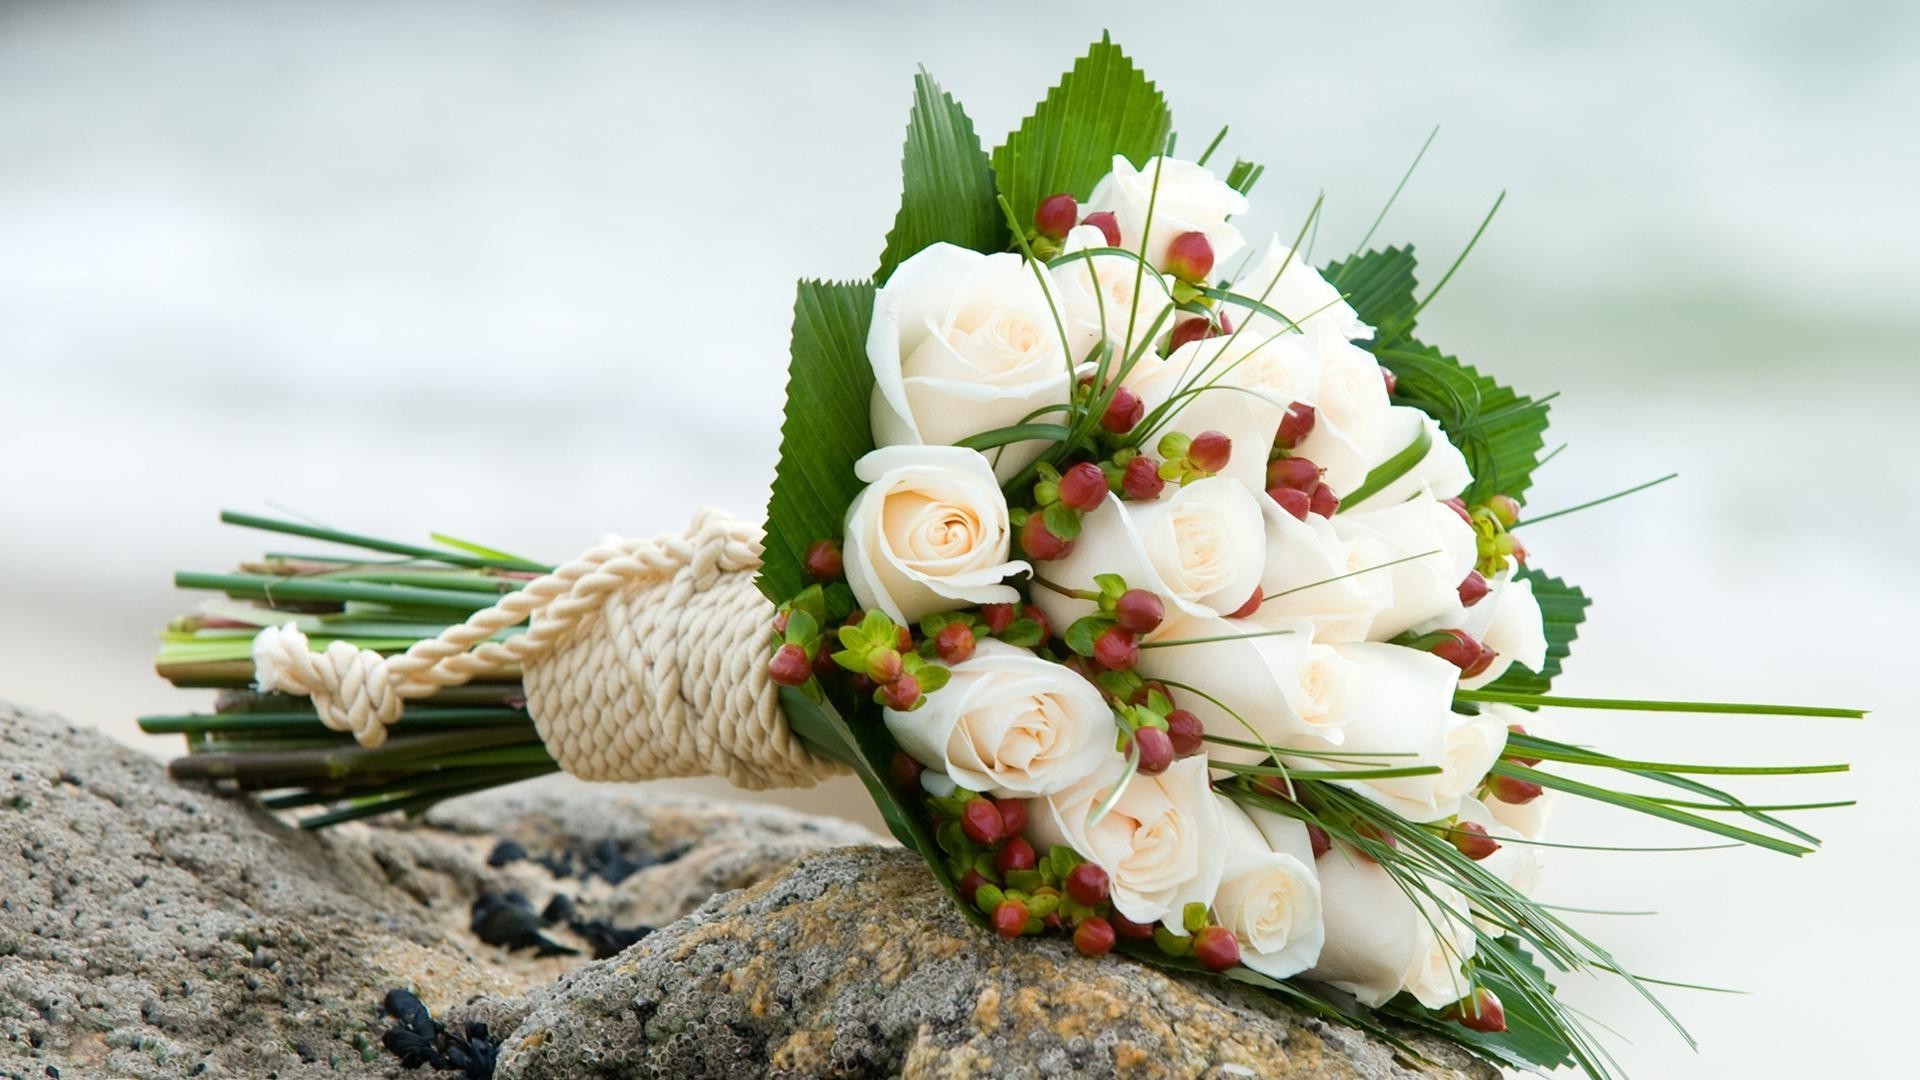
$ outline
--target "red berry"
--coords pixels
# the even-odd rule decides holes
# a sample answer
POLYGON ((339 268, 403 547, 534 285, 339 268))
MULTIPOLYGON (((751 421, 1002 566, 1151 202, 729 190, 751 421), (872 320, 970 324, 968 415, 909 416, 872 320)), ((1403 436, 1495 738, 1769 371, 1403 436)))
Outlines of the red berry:
POLYGON ((996 635, 1004 632, 1017 616, 1013 605, 1006 603, 993 603, 984 605, 980 609, 980 615, 990 633, 996 635))
POLYGON ((1449 507, 1465 522, 1470 525, 1472 524, 1472 517, 1463 499, 1459 497, 1442 500, 1443 504, 1449 507))
POLYGON ((1113 948, 1116 938, 1116 930, 1107 920, 1098 916, 1090 916, 1076 927, 1073 938, 1076 949, 1085 956, 1096 957, 1106 954, 1113 948))
POLYGON ((885 685, 893 683, 903 675, 903 661, 900 651, 889 648, 882 648, 872 652, 869 656, 865 672, 876 684, 885 685))
POLYGON ((1266 478, 1267 488, 1279 487, 1290 488, 1309 493, 1321 482, 1322 471, 1315 463, 1305 457, 1293 456, 1274 460, 1268 464, 1266 478))
POLYGON ((1393 395, 1397 389, 1397 376, 1391 371, 1383 367, 1381 371, 1386 391, 1389 395, 1393 395))
POLYGON ((776 683, 788 686, 798 686, 808 681, 813 671, 813 663, 802 646, 792 643, 781 645, 768 664, 769 674, 776 683))
POLYGON ((1461 604, 1465 607, 1472 607, 1487 596, 1490 591, 1490 586, 1483 575, 1476 570, 1471 570, 1458 586, 1458 594, 1461 604))
POLYGON ((1309 494, 1294 488, 1270 488, 1267 493, 1281 508, 1301 521, 1305 521, 1311 510, 1311 498, 1309 494))
POLYGON ((1180 279, 1195 283, 1203 281, 1214 267, 1214 251, 1204 232, 1190 231, 1178 235, 1169 242, 1162 269, 1180 279))
POLYGON ((1322 827, 1309 823, 1306 826, 1312 852, 1316 859, 1324 855, 1331 850, 1332 842, 1330 837, 1322 827))
POLYGON ((1129 671, 1139 662, 1139 649, 1135 635, 1122 627, 1116 625, 1106 629, 1095 639, 1093 659, 1103 667, 1112 671, 1129 671))
POLYGON ((1029 918, 1028 908, 1021 901, 1009 899, 1001 902, 995 909, 991 918, 994 930, 1000 936, 1007 939, 1019 938, 1024 932, 1029 918))
POLYGON ((1022 611, 1024 617, 1038 624, 1040 640, 1043 644, 1051 638, 1051 627, 1049 619, 1043 610, 1036 605, 1026 604, 1022 611))
POLYGON ((1283 449, 1292 450, 1310 435, 1316 425, 1316 412, 1314 406, 1294 401, 1290 406, 1279 427, 1276 437, 1276 444, 1283 449))
POLYGON ((1125 469, 1122 488, 1127 498, 1136 501, 1150 501, 1158 498, 1165 486, 1165 480, 1158 475, 1158 463, 1149 457, 1139 456, 1130 460, 1125 469))
POLYGON ((1154 937, 1155 923, 1137 923, 1115 910, 1109 918, 1118 936, 1134 940, 1146 940, 1154 937))
POLYGON ((991 846, 1004 838, 1004 818, 993 802, 987 799, 974 799, 964 805, 960 817, 961 830, 970 841, 983 846, 991 846))
POLYGON ((1463 677, 1472 677, 1485 671, 1491 664, 1496 654, 1463 630, 1450 629, 1441 631, 1446 637, 1429 651, 1459 668, 1463 677))
POLYGON ((1174 709, 1165 716, 1168 736, 1176 756, 1184 758, 1202 751, 1204 729, 1201 721, 1194 713, 1183 709, 1174 709))
POLYGON ((1469 1029, 1490 1034, 1496 1034, 1508 1030, 1502 1002, 1491 990, 1479 988, 1468 998, 1448 1008, 1444 1015, 1469 1029))
POLYGON ((986 883, 986 879, 977 870, 969 868, 956 882, 956 889, 967 903, 973 903, 979 886, 986 883))
POLYGON ((843 561, 840 549, 833 541, 826 539, 814 541, 807 549, 804 556, 805 568, 809 574, 819 581, 828 582, 840 577, 843 571, 843 561))
POLYGON ((1049 931, 1057 931, 1065 927, 1065 923, 1058 911, 1046 915, 1042 921, 1045 928, 1049 931))
POLYGON ((1073 544, 1055 536, 1044 524, 1043 515, 1035 513, 1029 516, 1021 530, 1020 539, 1022 548, 1029 557, 1041 561, 1049 561, 1062 558, 1072 550, 1073 544))
POLYGON ((1290 802, 1297 802, 1297 792, 1291 779, 1285 776, 1268 775, 1255 778, 1253 783, 1271 797, 1290 802))
POLYGON ((1258 611, 1264 600, 1264 594, 1262 589, 1257 587, 1246 602, 1228 616, 1232 618, 1249 618, 1258 611))
POLYGON ((1157 594, 1141 589, 1129 589, 1116 600, 1114 615, 1120 627, 1136 635, 1150 633, 1160 625, 1164 618, 1164 606, 1157 594))
POLYGON ((1217 325, 1211 320, 1205 317, 1199 317, 1186 320, 1178 323, 1169 338, 1168 352, 1173 352, 1191 342, 1230 334, 1233 329, 1231 320, 1222 312, 1217 325))
POLYGON ((1151 727, 1141 727, 1133 732, 1133 740, 1139 751, 1138 770, 1143 773, 1156 774, 1163 772, 1170 766, 1175 756, 1171 740, 1166 731, 1151 727))
POLYGON ((1511 556, 1515 561, 1523 566, 1527 563, 1528 553, 1524 544, 1516 537, 1512 537, 1512 545, 1511 556))
POLYGON ((1017 799, 994 800, 995 806, 1001 816, 1005 835, 1015 837, 1025 832, 1029 821, 1029 814, 1025 802, 1017 799))
POLYGON ((1105 475, 1098 465, 1083 461, 1067 470, 1061 477, 1058 486, 1060 502, 1072 509, 1084 512, 1096 510, 1109 494, 1105 475))
POLYGON ((1033 870, 1037 863, 1036 854, 1030 843, 1022 837, 1015 836, 1005 842, 995 855, 995 866, 1003 876, 1014 871, 1033 870))
POLYGON ((784 635, 789 624, 789 613, 785 611, 781 611, 776 613, 773 623, 773 629, 778 634, 784 635))
MULTIPOLYGON (((1535 757, 1525 757, 1512 753, 1508 753, 1504 756, 1520 765, 1531 767, 1539 765, 1542 759, 1535 757)), ((1507 729, 1513 734, 1526 735, 1526 729, 1521 724, 1510 724, 1507 729)))
POLYGON ((1078 220, 1079 210, 1077 202, 1071 195, 1062 193, 1049 196, 1041 201, 1035 211, 1034 224, 1040 234, 1054 240, 1063 240, 1078 220))
POLYGON ((1513 776, 1497 775, 1488 780, 1489 793, 1496 799, 1514 805, 1524 805, 1541 796, 1544 789, 1539 783, 1513 776))
POLYGON ((1319 483, 1312 490, 1309 497, 1310 512, 1325 517, 1331 517, 1338 511, 1340 499, 1326 483, 1319 483))
MULTIPOLYGON (((823 646, 816 653, 813 664, 815 675, 822 677, 836 673, 842 670, 832 657, 832 650, 823 646)), ((867 689, 871 689, 870 685, 867 689)))
POLYGON ((1108 247, 1120 247, 1122 238, 1115 214, 1110 211, 1102 211, 1088 214, 1081 223, 1099 228, 1108 247))
POLYGON ((943 627, 934 639, 935 649, 942 660, 951 665, 963 663, 973 655, 976 645, 975 635, 971 627, 964 622, 952 622, 943 627))
POLYGON ((917 678, 909 674, 904 674, 885 687, 886 707, 899 712, 911 711, 921 699, 921 689, 917 678))
POLYGON ((1240 960, 1240 951, 1236 937, 1224 927, 1210 926, 1201 930, 1193 939, 1193 954, 1201 964, 1211 970, 1222 971, 1237 965, 1240 960))
POLYGON ((1067 874, 1064 885, 1066 892, 1076 902, 1090 907, 1105 902, 1109 894, 1109 879, 1107 874, 1099 865, 1084 861, 1067 874))
POLYGON ((1218 473, 1228 465, 1232 447, 1231 438, 1215 429, 1202 432, 1192 439, 1187 454, 1188 461, 1196 467, 1209 473, 1218 473))
POLYGON ((924 768, 919 762, 903 751, 896 751, 890 762, 890 777, 896 788, 918 792, 920 788, 920 777, 924 768))
POLYGON ((1102 427, 1111 434, 1120 435, 1132 430, 1144 417, 1145 407, 1143 400, 1131 390, 1122 387, 1116 389, 1101 419, 1102 427))
POLYGON ((897 626, 897 650, 903 653, 913 652, 915 648, 911 630, 906 626, 897 626))
POLYGON ((1471 860, 1480 861, 1490 856, 1500 849, 1500 844, 1490 836, 1487 829, 1478 823, 1470 821, 1459 821, 1455 826, 1449 838, 1454 847, 1471 860))

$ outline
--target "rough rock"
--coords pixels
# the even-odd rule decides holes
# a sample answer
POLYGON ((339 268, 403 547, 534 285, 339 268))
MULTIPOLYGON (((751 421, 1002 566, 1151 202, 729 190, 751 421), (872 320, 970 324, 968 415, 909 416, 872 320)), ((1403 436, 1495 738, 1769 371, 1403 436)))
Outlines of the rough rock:
MULTIPOLYGON (((1445 1068, 1423 1070, 1356 1032, 1309 1019, 1256 992, 1212 979, 1174 977, 1118 959, 1086 961, 1061 942, 999 943, 953 911, 916 859, 855 826, 773 807, 642 796, 563 781, 456 801, 416 823, 356 825, 309 835, 241 801, 169 782, 156 762, 81 728, 0 705, 0 1077, 428 1077, 454 1074, 403 1071, 381 1045, 383 993, 408 987, 450 1026, 482 1021, 501 1042, 500 1077, 804 1077, 1253 1076, 1365 1078, 1495 1074, 1436 1044, 1414 1044, 1445 1068), (580 918, 624 930, 661 927, 606 961, 486 944, 468 926, 476 897, 512 895, 529 912, 563 896, 580 918)), ((559 920, 540 930, 556 944, 589 952, 592 940, 559 920)))

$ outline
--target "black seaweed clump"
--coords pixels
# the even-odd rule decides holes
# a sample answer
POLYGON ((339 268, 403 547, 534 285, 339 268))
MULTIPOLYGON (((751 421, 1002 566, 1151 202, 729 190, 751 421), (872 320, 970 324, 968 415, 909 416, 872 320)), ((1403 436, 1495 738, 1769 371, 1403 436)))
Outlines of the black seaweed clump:
POLYGON ((450 1031, 434 1019, 416 995, 403 989, 392 989, 383 998, 383 1011, 397 1022, 382 1037, 382 1044, 398 1058, 403 1069, 427 1068, 460 1073, 467 1080, 492 1080, 497 1063, 499 1043, 493 1039, 484 1023, 468 1022, 459 1033, 450 1031))

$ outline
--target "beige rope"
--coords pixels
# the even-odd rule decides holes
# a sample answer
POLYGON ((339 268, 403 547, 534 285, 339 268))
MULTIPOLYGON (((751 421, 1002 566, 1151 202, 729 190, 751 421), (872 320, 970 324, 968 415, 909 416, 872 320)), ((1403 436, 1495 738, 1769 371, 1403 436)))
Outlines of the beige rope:
POLYGON ((262 630, 253 641, 256 678, 261 689, 309 696, 329 728, 352 732, 363 746, 381 745, 388 727, 402 718, 404 703, 518 665, 539 735, 564 770, 590 780, 632 780, 713 775, 747 788, 808 786, 843 769, 811 754, 787 728, 765 661, 773 609, 751 583, 762 553, 759 530, 716 511, 702 511, 687 534, 640 540, 610 539, 465 620, 391 658, 338 641, 315 653, 294 624, 262 630), (497 640, 499 634, 524 622, 528 629, 497 640))

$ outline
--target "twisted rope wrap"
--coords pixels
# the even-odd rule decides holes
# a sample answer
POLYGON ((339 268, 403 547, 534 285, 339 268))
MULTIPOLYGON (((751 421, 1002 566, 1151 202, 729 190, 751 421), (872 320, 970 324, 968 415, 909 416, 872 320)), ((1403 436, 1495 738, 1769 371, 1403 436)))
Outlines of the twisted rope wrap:
POLYGON ((543 742, 564 770, 590 780, 632 780, 713 775, 749 789, 807 786, 844 770, 810 753, 788 729, 764 659, 773 610, 751 583, 761 554, 760 531, 716 511, 703 511, 686 535, 624 541, 612 538, 465 620, 391 658, 338 641, 316 654, 293 624, 262 630, 252 644, 259 688, 309 696, 327 727, 352 732, 362 745, 378 746, 403 712, 404 702, 519 665, 531 712, 543 742), (497 641, 495 636, 525 621, 527 630, 497 641))

